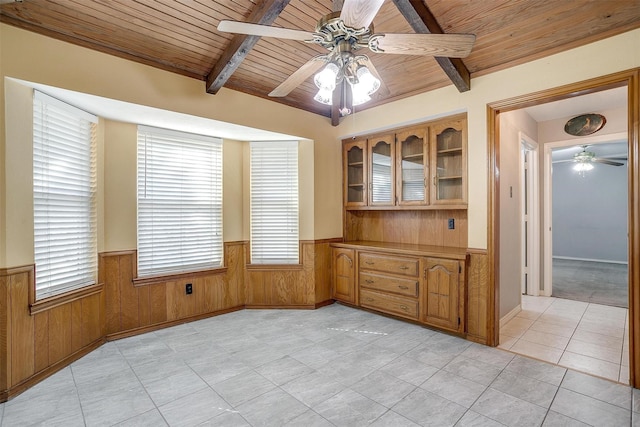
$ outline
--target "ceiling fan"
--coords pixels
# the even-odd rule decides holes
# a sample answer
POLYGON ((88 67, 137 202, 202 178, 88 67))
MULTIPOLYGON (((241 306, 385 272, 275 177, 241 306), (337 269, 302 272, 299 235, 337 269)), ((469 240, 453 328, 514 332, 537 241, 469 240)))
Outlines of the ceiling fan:
POLYGON ((612 156, 614 157, 597 157, 595 153, 587 150, 588 145, 582 145, 582 151, 574 154, 572 159, 552 161, 553 163, 572 162, 577 163, 574 167, 575 170, 581 172, 587 171, 593 169, 593 163, 599 163, 614 166, 621 166, 625 165, 619 161, 626 161, 627 157, 620 156, 620 157, 612 156))
POLYGON ((475 41, 475 34, 404 34, 374 33, 372 22, 385 0, 345 0, 341 11, 331 13, 320 18, 313 32, 243 22, 223 20, 218 24, 218 30, 231 33, 288 39, 317 44, 327 49, 329 53, 311 58, 270 93, 270 97, 284 97, 324 66, 324 69, 315 75, 314 81, 319 90, 314 100, 332 106, 334 89, 342 87, 351 86, 351 91, 343 90, 340 108, 340 115, 350 114, 352 106, 364 103, 381 87, 388 93, 377 71, 367 55, 354 53, 364 47, 376 53, 435 56, 460 58, 468 56, 475 41))

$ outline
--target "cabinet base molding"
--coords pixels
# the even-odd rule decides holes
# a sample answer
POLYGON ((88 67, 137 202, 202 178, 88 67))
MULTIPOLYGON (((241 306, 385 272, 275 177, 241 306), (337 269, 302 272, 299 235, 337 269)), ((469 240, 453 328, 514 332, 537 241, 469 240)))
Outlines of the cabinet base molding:
POLYGON ((178 325, 208 318, 241 310, 245 308, 245 306, 238 306, 230 308, 206 313, 165 322, 158 323, 151 325, 135 328, 106 335, 106 341, 112 341, 133 336, 166 328, 178 325))
POLYGON ((97 340, 89 344, 66 357, 27 378, 14 386, 6 390, 0 392, 0 404, 13 398, 42 381, 59 371, 68 366, 72 363, 101 346, 107 341, 102 337, 97 340))

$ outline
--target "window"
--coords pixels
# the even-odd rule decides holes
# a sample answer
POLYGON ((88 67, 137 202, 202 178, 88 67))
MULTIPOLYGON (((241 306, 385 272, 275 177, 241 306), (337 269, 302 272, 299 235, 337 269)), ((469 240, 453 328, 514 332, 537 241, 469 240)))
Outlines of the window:
POLYGON ((138 126, 138 197, 137 229, 138 237, 138 277, 203 270, 222 266, 223 249, 222 232, 222 141, 217 138, 155 128, 138 126))
POLYGON ((298 141, 285 141, 283 142, 251 142, 251 262, 255 264, 299 264, 298 205, 298 141))
POLYGON ((34 211, 34 250, 36 269, 36 299, 41 299, 75 289, 94 284, 97 276, 96 162, 95 124, 98 118, 83 111, 36 91, 34 95, 33 134, 33 189, 34 211))

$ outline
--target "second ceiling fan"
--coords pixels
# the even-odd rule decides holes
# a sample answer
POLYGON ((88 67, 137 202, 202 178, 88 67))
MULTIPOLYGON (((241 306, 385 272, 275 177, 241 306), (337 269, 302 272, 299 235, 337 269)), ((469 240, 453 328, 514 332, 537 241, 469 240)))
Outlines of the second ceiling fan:
POLYGON ((323 70, 314 76, 314 81, 319 90, 314 99, 324 104, 332 105, 334 89, 349 86, 351 91, 343 90, 341 94, 340 115, 350 114, 351 106, 361 104, 369 100, 371 95, 384 85, 376 69, 366 54, 355 53, 360 49, 366 48, 376 53, 433 56, 459 58, 468 56, 475 41, 475 34, 414 34, 374 33, 372 22, 385 0, 345 0, 341 11, 328 14, 319 20, 313 32, 236 21, 224 20, 219 23, 218 30, 231 33, 296 40, 320 45, 328 50, 327 54, 315 56, 310 59, 270 93, 270 97, 285 97, 294 89, 324 66, 323 70))

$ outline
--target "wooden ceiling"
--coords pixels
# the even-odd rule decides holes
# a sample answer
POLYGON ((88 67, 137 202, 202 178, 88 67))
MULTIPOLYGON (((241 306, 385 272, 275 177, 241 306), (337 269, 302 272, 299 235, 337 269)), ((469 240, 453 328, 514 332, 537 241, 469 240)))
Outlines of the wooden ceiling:
MULTIPOLYGON (((228 88, 265 98, 277 86, 313 56, 327 52, 319 46, 297 41, 255 37, 256 42, 240 62, 234 63, 250 45, 245 38, 217 31, 217 24, 223 19, 245 21, 260 14, 266 8, 270 8, 275 17, 273 26, 313 31, 318 19, 332 11, 332 0, 25 0, 21 1, 0 0, 0 22, 194 78, 203 80, 203 90, 212 89, 213 78, 217 78, 228 88), (229 65, 238 65, 231 75, 229 65)), ((416 31, 398 8, 413 9, 432 31, 437 24, 446 33, 476 34, 476 42, 470 56, 448 66, 458 69, 459 76, 468 72, 473 77, 526 62, 640 27, 640 0, 386 0, 373 22, 376 33, 412 33, 416 31), (427 21, 432 16, 437 23, 427 21)), ((359 107, 363 109, 449 85, 452 81, 445 71, 447 64, 430 57, 378 54, 367 52, 389 90, 385 96, 377 94, 372 101, 359 107)), ((312 100, 317 90, 310 78, 286 97, 270 99, 298 108, 331 117, 331 108, 312 100)), ((594 62, 599 59, 594 51, 594 62)))

